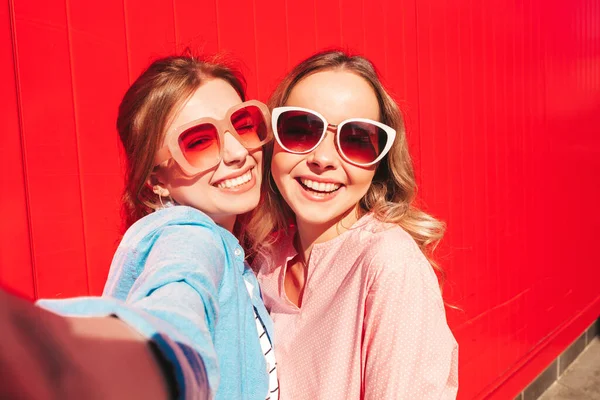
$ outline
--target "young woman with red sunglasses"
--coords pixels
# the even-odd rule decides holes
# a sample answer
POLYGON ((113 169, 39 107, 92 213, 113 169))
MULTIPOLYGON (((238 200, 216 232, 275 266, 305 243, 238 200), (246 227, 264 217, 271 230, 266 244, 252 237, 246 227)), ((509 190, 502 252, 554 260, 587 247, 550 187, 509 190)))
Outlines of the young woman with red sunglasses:
POLYGON ((314 55, 294 68, 281 82, 269 102, 276 141, 265 148, 265 160, 271 165, 271 173, 265 175, 265 201, 253 217, 263 222, 255 237, 272 239, 255 243, 260 256, 256 261, 263 297, 274 321, 282 399, 453 399, 457 391, 457 344, 446 322, 444 305, 435 271, 442 272, 426 254, 443 236, 443 224, 415 206, 416 186, 400 110, 383 87, 371 63, 364 58, 337 51, 329 51, 314 55))
POLYGON ((254 209, 259 202, 262 171, 262 146, 271 140, 270 115, 265 105, 255 101, 245 101, 244 80, 234 70, 219 62, 180 55, 155 61, 130 87, 120 105, 117 126, 123 144, 128 166, 124 199, 125 223, 128 229, 114 257, 103 296, 39 302, 41 307, 70 318, 63 318, 0 293, 0 319, 2 327, 0 351, 0 398, 144 398, 253 399, 278 398, 277 370, 271 344, 272 324, 260 296, 258 284, 235 234, 242 236, 246 224, 237 217, 254 209))

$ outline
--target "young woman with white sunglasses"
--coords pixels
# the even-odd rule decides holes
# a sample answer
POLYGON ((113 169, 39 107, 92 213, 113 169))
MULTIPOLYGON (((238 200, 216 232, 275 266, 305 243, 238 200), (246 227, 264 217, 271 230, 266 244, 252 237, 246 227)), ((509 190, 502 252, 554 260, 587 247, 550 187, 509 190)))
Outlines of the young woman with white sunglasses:
POLYGON ((282 399, 454 399, 457 391, 457 344, 446 322, 445 311, 435 270, 441 271, 427 255, 443 234, 444 225, 415 206, 415 181, 401 116, 398 107, 382 86, 371 63, 364 58, 337 51, 329 51, 314 55, 294 68, 281 82, 269 102, 276 141, 266 147, 265 158, 272 168, 265 178, 265 203, 256 210, 255 218, 264 223, 253 236, 272 239, 256 243, 260 255, 255 263, 264 299, 274 321, 282 399))

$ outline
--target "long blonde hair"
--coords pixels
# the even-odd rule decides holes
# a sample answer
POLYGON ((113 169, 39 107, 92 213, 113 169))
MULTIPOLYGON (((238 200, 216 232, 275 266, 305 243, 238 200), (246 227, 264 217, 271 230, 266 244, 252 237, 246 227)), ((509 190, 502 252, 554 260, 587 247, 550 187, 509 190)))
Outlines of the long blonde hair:
MULTIPOLYGON (((431 257, 431 253, 443 236, 445 228, 444 223, 422 211, 415 203, 417 191, 413 167, 407 144, 404 121, 398 106, 384 88, 372 63, 363 57, 336 50, 317 53, 299 64, 280 82, 268 103, 270 109, 284 105, 296 84, 309 75, 320 71, 331 70, 346 70, 364 78, 374 89, 380 108, 381 122, 396 129, 397 135, 394 143, 390 151, 379 164, 367 193, 359 202, 359 217, 369 212, 373 213, 378 220, 397 224, 412 236, 440 277, 442 283, 445 277, 443 271, 431 257)), ((289 232, 289 224, 294 222, 294 213, 284 201, 271 176, 269 166, 272 158, 274 142, 265 147, 264 157, 263 200, 252 216, 247 226, 247 242, 250 254, 268 258, 272 252, 272 245, 289 232)))

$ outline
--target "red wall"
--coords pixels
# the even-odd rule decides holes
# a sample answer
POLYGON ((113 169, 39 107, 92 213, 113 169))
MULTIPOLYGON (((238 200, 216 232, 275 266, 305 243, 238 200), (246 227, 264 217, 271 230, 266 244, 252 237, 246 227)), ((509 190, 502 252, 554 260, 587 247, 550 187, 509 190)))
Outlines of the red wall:
POLYGON ((551 1, 393 0, 320 0, 316 2, 287 0, 172 0, 108 0, 92 3, 74 0, 9 1, 0 6, 1 168, 0 283, 30 298, 100 294, 119 232, 119 198, 122 166, 114 124, 118 102, 129 84, 153 58, 190 46, 210 51, 227 50, 245 61, 250 95, 265 101, 277 80, 298 61, 324 46, 341 45, 370 56, 405 112, 422 195, 428 209, 449 223, 448 234, 437 255, 450 276, 444 291, 448 301, 462 310, 448 310, 450 324, 460 344, 461 399, 484 398, 511 399, 600 313, 599 266, 594 250, 600 217, 596 205, 600 190, 600 11, 600 0, 551 1))

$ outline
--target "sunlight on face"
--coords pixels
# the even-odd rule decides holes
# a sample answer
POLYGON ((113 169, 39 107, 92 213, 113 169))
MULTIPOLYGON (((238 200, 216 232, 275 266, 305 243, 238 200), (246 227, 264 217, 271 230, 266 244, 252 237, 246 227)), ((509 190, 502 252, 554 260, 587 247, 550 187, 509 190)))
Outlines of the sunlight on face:
MULTIPOLYGON (((359 167, 344 161, 336 149, 334 131, 329 129, 325 138, 317 148, 308 154, 292 154, 285 151, 276 143, 271 165, 273 178, 286 202, 294 212, 299 225, 317 226, 334 224, 347 217, 352 219, 359 200, 366 194, 374 175, 376 166, 366 167, 359 167), (310 189, 316 185, 332 188, 339 185, 339 189, 327 194, 317 193, 310 189)), ((363 118, 379 120, 380 112, 375 92, 367 81, 354 73, 342 70, 330 70, 312 74, 302 80, 293 88, 285 105, 307 108, 322 114, 329 124, 338 124, 344 120, 352 118, 363 118)))
MULTIPOLYGON (((205 213, 218 223, 231 230, 237 215, 250 211, 257 206, 260 196, 262 150, 249 152, 230 133, 225 133, 221 162, 215 167, 193 177, 185 175, 179 166, 172 160, 162 165, 155 174, 155 178, 161 186, 168 190, 171 196, 176 203, 193 207, 205 213)), ((220 79, 212 79, 202 84, 186 102, 167 128, 167 135, 178 127, 197 119, 207 117, 222 119, 230 108, 241 103, 239 95, 229 83, 220 79)))

